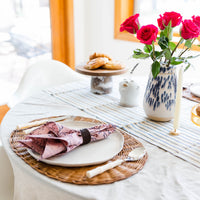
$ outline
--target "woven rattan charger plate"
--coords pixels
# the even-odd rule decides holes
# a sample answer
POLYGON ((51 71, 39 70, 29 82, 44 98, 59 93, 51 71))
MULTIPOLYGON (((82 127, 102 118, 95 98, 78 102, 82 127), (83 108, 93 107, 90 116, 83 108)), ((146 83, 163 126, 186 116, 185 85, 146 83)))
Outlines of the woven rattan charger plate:
MULTIPOLYGON (((38 172, 51 178, 64 182, 83 185, 88 185, 107 184, 127 178, 135 174, 142 169, 148 157, 147 153, 141 160, 133 162, 126 162, 119 166, 109 170, 105 172, 90 179, 85 176, 87 171, 107 163, 107 162, 102 164, 84 167, 63 167, 50 165, 36 160, 29 154, 26 148, 20 147, 18 141, 24 137, 24 133, 21 131, 14 130, 10 137, 10 144, 13 151, 22 159, 29 165, 38 172)), ((122 159, 126 157, 133 148, 139 147, 143 145, 133 137, 126 132, 120 129, 118 129, 124 137, 124 144, 123 148, 111 161, 118 159, 122 159)), ((76 116, 73 120, 81 121, 85 121, 95 123, 104 123, 95 119, 76 116)))

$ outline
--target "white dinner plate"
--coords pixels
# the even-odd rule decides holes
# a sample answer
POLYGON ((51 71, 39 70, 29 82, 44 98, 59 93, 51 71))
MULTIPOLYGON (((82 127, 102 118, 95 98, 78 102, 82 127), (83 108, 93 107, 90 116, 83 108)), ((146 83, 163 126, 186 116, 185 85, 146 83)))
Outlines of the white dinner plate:
MULTIPOLYGON (((40 160, 41 161, 48 164, 61 166, 72 167, 86 166, 98 164, 102 163, 110 159, 119 153, 123 147, 124 142, 124 138, 120 131, 117 130, 111 134, 105 139, 95 142, 80 146, 70 152, 55 156, 51 158, 45 159, 40 160)), ((97 125, 96 123, 93 123, 85 121, 75 121, 71 118, 61 122, 60 123, 70 128, 77 129, 88 128, 97 125)), ((28 148, 28 152, 36 159, 39 161, 40 155, 36 153, 29 149, 28 148)))
POLYGON ((190 92, 194 95, 198 97, 200 97, 200 83, 196 83, 190 86, 190 92))

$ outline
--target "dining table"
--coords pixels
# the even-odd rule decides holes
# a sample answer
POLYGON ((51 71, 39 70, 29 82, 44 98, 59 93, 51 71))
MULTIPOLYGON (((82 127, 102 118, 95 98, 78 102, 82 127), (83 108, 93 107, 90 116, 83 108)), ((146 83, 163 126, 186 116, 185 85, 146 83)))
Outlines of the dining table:
MULTIPOLYGON (((142 105, 142 100, 147 79, 135 78, 141 88, 139 106, 133 107, 124 107, 120 105, 119 82, 124 77, 120 77, 113 82, 113 90, 111 93, 102 95, 93 94, 90 90, 90 81, 89 79, 68 83, 43 90, 37 94, 26 99, 22 102, 18 104, 7 113, 1 125, 1 139, 4 147, 12 166, 15 178, 14 183, 14 200, 87 200, 119 200, 123 199, 128 200, 175 200, 196 200, 200 199, 200 128, 191 122, 191 108, 198 103, 184 98, 181 99, 180 135, 172 137, 169 133, 173 127, 173 120, 166 122, 157 122, 149 120, 144 113, 142 105), (145 147, 148 157, 143 167, 134 174, 128 177, 110 183, 100 184, 81 184, 71 183, 55 179, 40 172, 27 163, 14 151, 10 142, 11 135, 19 124, 23 124, 38 119, 61 115, 78 116, 100 120, 109 123, 114 124, 121 130, 126 133, 139 142, 145 147)), ((37 161, 39 167, 41 161, 37 161)), ((95 154, 95 151, 90 153, 95 154)))

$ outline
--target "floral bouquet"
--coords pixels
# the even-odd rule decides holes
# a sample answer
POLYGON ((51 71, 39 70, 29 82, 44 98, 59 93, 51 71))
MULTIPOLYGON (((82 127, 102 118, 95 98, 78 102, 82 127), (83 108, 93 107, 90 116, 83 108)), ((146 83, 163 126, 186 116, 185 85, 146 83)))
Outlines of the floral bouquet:
POLYGON ((140 14, 135 14, 124 21, 121 25, 120 30, 121 32, 125 30, 132 34, 136 34, 138 40, 145 45, 143 50, 139 49, 134 50, 133 54, 133 58, 144 59, 149 57, 153 60, 152 67, 152 74, 155 79, 160 71, 161 63, 163 63, 166 67, 178 65, 183 63, 187 65, 185 69, 186 71, 191 65, 188 60, 198 56, 189 56, 184 57, 183 54, 191 48, 194 42, 200 34, 200 16, 192 16, 192 19, 188 19, 182 20, 181 14, 174 12, 166 12, 157 19, 159 30, 160 28, 160 33, 158 36, 158 29, 155 25, 151 24, 144 26, 140 27, 140 24, 138 18, 140 14), (180 39, 176 45, 172 40, 173 32, 173 28, 181 24, 180 31, 180 39), (184 42, 184 47, 178 55, 175 55, 178 46, 184 42), (160 51, 155 50, 155 42, 157 42, 160 48, 160 51))

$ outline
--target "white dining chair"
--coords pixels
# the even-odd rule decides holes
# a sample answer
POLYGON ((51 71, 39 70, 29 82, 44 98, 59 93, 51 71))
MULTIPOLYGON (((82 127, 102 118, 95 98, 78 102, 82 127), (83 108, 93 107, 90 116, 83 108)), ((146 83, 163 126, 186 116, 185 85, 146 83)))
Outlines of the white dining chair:
POLYGON ((55 60, 41 60, 31 65, 27 70, 22 78, 18 88, 8 103, 8 107, 12 107, 15 105, 19 102, 31 95, 33 95, 40 91, 40 90, 45 89, 49 87, 54 86, 65 83, 75 81, 82 79, 84 79, 82 75, 79 74, 63 63, 55 60))
MULTIPOLYGON (((68 82, 77 81, 85 78, 73 70, 65 64, 55 60, 41 60, 28 67, 26 72, 25 72, 15 93, 11 97, 7 105, 1 106, 0 111, 4 112, 1 117, 3 118, 3 114, 7 112, 12 107, 26 98, 37 93, 38 92, 49 87, 58 85, 63 84, 68 82)), ((9 160, 0 141, 0 200, 11 200, 13 195, 13 190, 14 180, 13 171, 9 160)))

